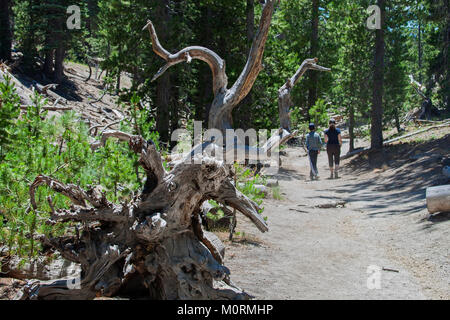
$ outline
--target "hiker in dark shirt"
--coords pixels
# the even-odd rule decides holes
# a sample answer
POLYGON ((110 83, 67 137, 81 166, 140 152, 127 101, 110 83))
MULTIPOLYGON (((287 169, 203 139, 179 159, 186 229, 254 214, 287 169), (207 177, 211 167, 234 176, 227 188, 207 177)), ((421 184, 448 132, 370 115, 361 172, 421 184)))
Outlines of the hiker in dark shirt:
POLYGON ((331 175, 330 177, 331 179, 336 178, 336 180, 339 176, 338 174, 340 162, 340 156, 342 141, 341 133, 340 129, 336 128, 336 122, 333 118, 329 122, 329 128, 325 132, 325 142, 327 145, 327 151, 331 175), (332 174, 334 170, 334 175, 332 174))

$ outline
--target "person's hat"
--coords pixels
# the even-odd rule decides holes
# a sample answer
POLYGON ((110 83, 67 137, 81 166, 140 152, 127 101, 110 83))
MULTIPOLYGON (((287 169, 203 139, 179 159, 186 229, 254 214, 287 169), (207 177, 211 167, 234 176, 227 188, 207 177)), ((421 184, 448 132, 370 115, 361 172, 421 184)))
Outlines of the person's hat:
POLYGON ((316 129, 315 128, 315 124, 314 123, 310 123, 309 125, 309 129, 312 130, 316 129))
POLYGON ((329 120, 329 124, 336 124, 336 120, 333 118, 329 120))

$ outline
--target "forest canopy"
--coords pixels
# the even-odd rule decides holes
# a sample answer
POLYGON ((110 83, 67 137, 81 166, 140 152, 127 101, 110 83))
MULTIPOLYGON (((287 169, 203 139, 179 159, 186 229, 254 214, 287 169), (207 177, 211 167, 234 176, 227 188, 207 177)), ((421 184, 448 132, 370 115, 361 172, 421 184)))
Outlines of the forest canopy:
MULTIPOLYGON (((101 67, 106 70, 109 89, 119 91, 122 100, 128 103, 134 94, 151 107, 149 117, 155 119, 154 130, 159 132, 161 141, 167 143, 172 132, 190 120, 200 120, 207 124, 209 109, 213 97, 211 73, 206 63, 195 61, 191 64, 181 64, 169 70, 154 84, 150 79, 164 63, 154 54, 148 34, 141 30, 149 18, 153 21, 161 42, 168 51, 174 52, 191 45, 200 45, 212 50, 225 60, 230 84, 236 80, 245 64, 261 12, 260 0, 227 0, 219 1, 203 0, 185 1, 165 0, 103 1, 29 0, 19 1, 3 0, 0 31, 0 60, 11 59, 11 51, 23 53, 22 69, 30 73, 43 73, 50 81, 61 83, 64 79, 63 60, 87 63, 94 57, 102 60, 101 67), (80 9, 80 29, 67 30, 68 5, 77 5, 80 9), (126 89, 118 79, 120 74, 128 74, 132 79, 132 86, 126 89)), ((293 118, 296 125, 320 119, 316 114, 326 111, 345 115, 360 125, 369 124, 373 102, 376 34, 378 30, 371 30, 366 26, 372 12, 366 10, 374 3, 367 1, 296 0, 279 2, 274 14, 264 55, 263 67, 250 94, 233 110, 234 128, 279 128, 276 101, 277 91, 306 58, 319 58, 321 65, 331 68, 331 73, 310 72, 293 91, 293 118)), ((447 0, 425 0, 419 1, 397 0, 393 1, 379 1, 384 15, 382 28, 384 40, 382 110, 383 124, 396 123, 399 128, 399 119, 408 111, 421 106, 423 99, 411 86, 410 75, 424 87, 423 92, 439 110, 449 110, 449 5, 447 0)))

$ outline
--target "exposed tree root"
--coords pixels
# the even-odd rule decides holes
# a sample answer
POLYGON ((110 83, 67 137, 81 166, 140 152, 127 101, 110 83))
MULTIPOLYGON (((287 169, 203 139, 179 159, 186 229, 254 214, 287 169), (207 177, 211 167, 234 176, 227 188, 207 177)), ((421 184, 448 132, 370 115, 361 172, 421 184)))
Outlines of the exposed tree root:
POLYGON ((71 221, 82 222, 84 226, 81 235, 56 238, 41 238, 45 245, 56 248, 65 259, 81 264, 81 279, 29 282, 24 290, 23 299, 92 299, 97 296, 123 296, 156 299, 247 299, 251 297, 231 283, 229 270, 222 265, 223 249, 217 239, 203 231, 199 216, 203 202, 211 198, 223 205, 235 208, 251 219, 262 232, 269 230, 267 224, 258 212, 259 207, 235 188, 230 179, 230 167, 212 158, 204 157, 202 164, 178 163, 169 173, 163 168, 161 158, 154 145, 139 137, 116 131, 109 131, 95 147, 105 143, 108 136, 128 141, 131 149, 140 155, 140 163, 147 172, 147 177, 153 181, 153 187, 135 198, 129 203, 113 204, 96 188, 85 190, 73 184, 66 185, 46 176, 38 176, 30 188, 31 203, 36 209, 35 192, 38 187, 44 185, 70 198, 73 203, 71 210, 53 210, 50 218, 52 222, 71 221))

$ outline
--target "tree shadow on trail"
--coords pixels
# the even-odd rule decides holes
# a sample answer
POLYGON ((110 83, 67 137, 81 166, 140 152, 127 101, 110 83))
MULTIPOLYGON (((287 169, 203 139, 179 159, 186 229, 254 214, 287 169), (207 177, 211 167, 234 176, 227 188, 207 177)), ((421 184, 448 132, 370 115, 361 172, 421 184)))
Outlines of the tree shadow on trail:
POLYGON ((443 138, 416 145, 405 144, 386 148, 387 164, 379 169, 375 169, 369 165, 367 159, 362 156, 352 160, 343 168, 346 176, 355 176, 359 179, 352 179, 342 185, 336 187, 333 191, 339 194, 349 203, 353 203, 362 210, 367 212, 367 216, 371 218, 378 217, 387 217, 395 215, 409 215, 426 210, 426 189, 433 186, 446 184, 450 182, 448 178, 443 177, 441 160, 449 155, 447 147, 450 142, 450 134, 443 138), (415 155, 413 151, 420 151, 415 155))
POLYGON ((442 223, 450 221, 450 212, 440 212, 442 213, 433 214, 420 220, 418 223, 422 224, 422 230, 424 230, 433 231, 436 226, 442 223))
POLYGON ((284 181, 301 180, 305 180, 306 176, 302 174, 299 174, 297 171, 284 168, 280 167, 277 172, 272 175, 271 176, 270 174, 271 178, 284 181))

